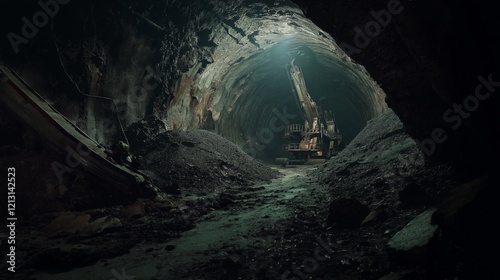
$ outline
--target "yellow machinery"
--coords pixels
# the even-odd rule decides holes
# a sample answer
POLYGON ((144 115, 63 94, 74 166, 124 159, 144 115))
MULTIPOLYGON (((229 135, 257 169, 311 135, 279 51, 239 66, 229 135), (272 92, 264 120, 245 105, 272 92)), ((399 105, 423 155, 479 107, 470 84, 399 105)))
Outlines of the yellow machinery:
POLYGON ((301 115, 304 120, 304 124, 292 124, 287 126, 285 130, 285 138, 290 140, 290 143, 284 145, 283 149, 290 153, 290 158, 276 158, 277 162, 283 165, 292 164, 312 164, 321 163, 328 159, 338 151, 338 146, 341 140, 341 135, 336 127, 333 115, 330 111, 320 111, 311 97, 308 92, 303 74, 301 69, 293 59, 290 64, 286 67, 294 95, 301 112, 301 115))

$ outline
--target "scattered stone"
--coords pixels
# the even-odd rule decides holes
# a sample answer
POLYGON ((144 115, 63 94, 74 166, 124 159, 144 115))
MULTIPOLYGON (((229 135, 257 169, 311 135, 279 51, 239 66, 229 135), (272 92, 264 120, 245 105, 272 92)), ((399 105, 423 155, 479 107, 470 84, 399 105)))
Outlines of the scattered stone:
POLYGON ((187 141, 183 141, 185 142, 182 142, 182 146, 183 145, 187 147, 195 147, 195 144, 191 142, 187 141))
POLYGON ((482 177, 477 179, 459 186, 453 189, 446 194, 444 198, 440 200, 436 206, 439 218, 447 222, 451 222, 455 220, 460 209, 471 203, 485 187, 486 177, 482 177))
POLYGON ((167 183, 167 187, 164 188, 164 191, 169 194, 175 195, 179 195, 182 193, 181 190, 179 183, 175 181, 171 181, 167 183))
POLYGON ((420 187, 420 186, 413 182, 412 182, 408 184, 398 193, 400 201, 406 206, 413 206, 424 205, 428 203, 429 199, 427 194, 425 190, 420 187))
POLYGON ((431 223, 432 217, 436 212, 436 208, 432 208, 419 215, 411 221, 401 230, 394 235, 388 242, 388 250, 389 258, 395 262, 414 265, 425 262, 428 259, 429 255, 433 249, 433 244, 437 237, 438 233, 438 226, 431 223))
POLYGON ((346 176, 350 175, 350 172, 348 168, 346 168, 348 167, 344 168, 335 172, 336 175, 339 176, 346 176))
POLYGON ((177 247, 174 245, 168 245, 165 247, 165 251, 172 251, 177 247))
POLYGON ((140 201, 136 201, 129 207, 124 211, 124 216, 126 219, 137 218, 138 218, 144 215, 145 213, 145 207, 144 203, 140 201))
POLYGON ((382 208, 378 208, 376 209, 371 211, 362 222, 361 225, 366 225, 377 222, 385 220, 387 217, 387 212, 382 208))
POLYGON ((234 273, 241 269, 243 266, 237 256, 228 256, 222 263, 222 265, 221 265, 224 270, 231 273, 234 273))
POLYGON ((105 216, 98 219, 90 223, 82 230, 82 234, 88 235, 101 233, 106 230, 113 229, 115 229, 123 226, 119 218, 109 216, 105 216))
POLYGON ((381 188, 386 186, 389 184, 384 180, 378 180, 376 181, 371 185, 375 188, 381 188))
POLYGON ((362 175, 366 176, 375 175, 373 174, 378 174, 380 171, 380 169, 378 168, 373 168, 368 170, 362 175))
POLYGON ((76 233, 81 231, 87 226, 89 221, 91 217, 89 214, 83 213, 68 212, 62 214, 55 219, 48 225, 44 228, 43 232, 48 235, 51 236, 63 233, 65 234, 72 233, 76 233))
POLYGON ((358 227, 365 218, 370 212, 369 207, 355 199, 340 198, 331 202, 329 208, 329 215, 327 220, 329 224, 336 224, 342 227, 348 227, 353 228, 358 227))
POLYGON ((220 194, 219 199, 219 207, 224 208, 230 205, 235 203, 234 196, 228 194, 223 192, 223 193, 220 194))
POLYGON ((153 115, 151 115, 138 122, 131 125, 125 132, 128 139, 130 143, 130 148, 132 152, 146 144, 148 140, 158 135, 159 134, 167 131, 167 127, 165 123, 157 117, 153 115))

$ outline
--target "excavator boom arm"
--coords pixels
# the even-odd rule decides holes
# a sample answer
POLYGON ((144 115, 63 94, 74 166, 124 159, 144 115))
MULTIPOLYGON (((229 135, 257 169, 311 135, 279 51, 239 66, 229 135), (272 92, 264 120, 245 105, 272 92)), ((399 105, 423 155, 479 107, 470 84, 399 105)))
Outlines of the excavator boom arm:
POLYGON ((318 110, 315 103, 312 99, 308 92, 303 74, 299 66, 295 62, 294 58, 290 64, 288 74, 291 82, 293 86, 294 91, 296 100, 301 111, 302 116, 308 123, 311 126, 317 125, 318 120, 319 116, 318 110))

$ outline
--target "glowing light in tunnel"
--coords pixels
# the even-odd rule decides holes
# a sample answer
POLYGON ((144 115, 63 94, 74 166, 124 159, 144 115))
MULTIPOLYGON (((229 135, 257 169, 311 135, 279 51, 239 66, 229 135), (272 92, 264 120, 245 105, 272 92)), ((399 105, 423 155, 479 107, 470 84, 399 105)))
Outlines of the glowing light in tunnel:
MULTIPOLYGON (((256 139, 261 144, 265 142, 264 149, 258 153, 273 157, 276 152, 281 150, 282 135, 278 133, 265 139, 259 139, 259 132, 268 127, 275 116, 274 111, 280 111, 286 107, 289 113, 299 116, 299 112, 288 77, 286 66, 295 56, 302 67, 309 92, 313 100, 333 111, 338 122, 339 129, 345 130, 347 142, 355 136, 370 118, 384 111, 385 105, 381 91, 369 77, 364 69, 352 63, 342 52, 333 40, 304 16, 301 11, 294 7, 287 7, 256 16, 252 12, 239 14, 236 21, 232 23, 234 31, 225 26, 218 30, 213 30, 212 35, 216 46, 211 57, 213 62, 207 65, 204 70, 190 76, 190 88, 180 98, 189 103, 191 98, 188 93, 196 96, 200 99, 199 105, 179 110, 170 108, 170 112, 180 112, 176 115, 170 113, 169 117, 171 121, 177 120, 184 123, 183 129, 188 129, 199 124, 190 116, 203 116, 209 112, 214 124, 215 132, 243 147, 251 139, 256 139)), ((294 122, 299 123, 304 122, 298 117, 294 122)))

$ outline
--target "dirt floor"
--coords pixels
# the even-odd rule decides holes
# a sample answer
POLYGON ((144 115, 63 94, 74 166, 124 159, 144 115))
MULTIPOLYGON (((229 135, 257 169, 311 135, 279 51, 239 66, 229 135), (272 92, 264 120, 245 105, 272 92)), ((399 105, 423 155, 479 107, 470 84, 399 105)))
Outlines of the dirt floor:
MULTIPOLYGON (((189 134, 162 134, 139 152, 143 158, 143 167, 151 172, 160 188, 168 193, 167 199, 156 201, 142 199, 110 205, 62 212, 53 212, 25 217, 18 231, 18 272, 4 279, 73 279, 270 279, 454 279, 460 275, 459 261, 442 261, 457 252, 450 250, 424 264, 401 264, 389 259, 387 242, 415 217, 437 202, 444 192, 457 184, 458 177, 446 166, 424 167, 423 159, 414 142, 405 135, 402 125, 392 112, 380 118, 370 122, 362 133, 345 149, 327 163, 317 166, 266 166, 239 156, 227 157, 214 153, 213 146, 221 143, 208 132, 200 131, 189 134), (260 170, 257 176, 251 174, 250 169, 260 170)), ((233 146, 226 144, 223 148, 233 152, 233 146)), ((3 253, 7 248, 4 242, 0 247, 3 253)), ((7 277, 3 268, 0 277, 7 277)))
MULTIPOLYGON (((135 279, 239 279, 253 279, 262 279, 266 273, 275 278, 285 266, 288 252, 291 247, 300 246, 303 241, 288 238, 294 231, 292 221, 300 216, 304 209, 320 208, 323 202, 317 201, 321 196, 315 197, 318 186, 306 176, 306 171, 312 168, 278 169, 284 175, 270 183, 247 187, 234 187, 225 192, 232 198, 231 203, 222 208, 210 211, 197 219, 194 226, 175 237, 167 237, 162 240, 141 240, 126 253, 112 258, 101 259, 93 265, 57 274, 36 272, 33 279, 111 279, 115 271, 121 274, 122 270, 135 279)), ((190 196, 182 198, 186 205, 180 207, 181 211, 207 198, 190 196)), ((312 221, 303 221, 304 225, 312 221)), ((138 219, 146 219, 150 214, 144 217, 138 219)), ((149 235, 144 228, 144 234, 149 235)))

